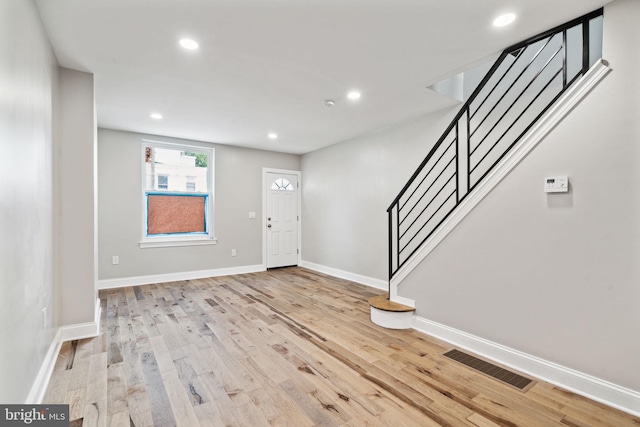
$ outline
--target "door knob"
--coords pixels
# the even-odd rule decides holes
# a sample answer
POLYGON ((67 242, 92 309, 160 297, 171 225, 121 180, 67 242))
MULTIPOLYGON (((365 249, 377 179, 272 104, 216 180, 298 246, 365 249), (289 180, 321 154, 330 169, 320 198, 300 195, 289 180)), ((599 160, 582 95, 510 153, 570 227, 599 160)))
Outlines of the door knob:
POLYGON ((270 228, 273 226, 270 224, 268 224, 267 227, 270 228))

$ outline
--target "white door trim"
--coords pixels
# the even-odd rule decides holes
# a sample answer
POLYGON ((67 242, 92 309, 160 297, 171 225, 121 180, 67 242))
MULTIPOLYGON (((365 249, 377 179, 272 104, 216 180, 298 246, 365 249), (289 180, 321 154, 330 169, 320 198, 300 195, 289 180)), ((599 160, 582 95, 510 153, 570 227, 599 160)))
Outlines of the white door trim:
POLYGON ((262 170, 262 210, 261 214, 262 232, 262 267, 265 271, 267 268, 267 225, 266 221, 267 201, 267 174, 270 173, 285 174, 296 175, 298 180, 297 195, 297 208, 299 219, 297 223, 298 231, 298 249, 297 264, 300 265, 302 253, 301 236, 301 226, 302 222, 301 205, 301 193, 300 189, 302 185, 301 176, 301 171, 288 170, 284 169, 264 168, 262 170))

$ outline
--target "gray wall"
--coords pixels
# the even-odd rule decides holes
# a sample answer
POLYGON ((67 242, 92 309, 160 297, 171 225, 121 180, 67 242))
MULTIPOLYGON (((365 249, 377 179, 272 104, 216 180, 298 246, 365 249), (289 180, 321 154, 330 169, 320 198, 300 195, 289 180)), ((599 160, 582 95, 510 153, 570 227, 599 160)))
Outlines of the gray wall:
POLYGON ((640 1, 620 0, 605 7, 604 54, 613 71, 433 252, 399 288, 399 295, 416 300, 418 315, 454 328, 629 388, 640 392, 640 378, 638 374, 640 313, 638 302, 640 298, 640 97, 640 61, 634 53, 640 41, 637 19, 640 14, 640 1), (569 175, 571 193, 546 195, 543 191, 543 178, 556 175, 569 175))
POLYGON ((56 61, 42 27, 36 7, 31 1, 17 0, 3 0, 0 5, 0 199, 0 403, 24 403, 53 337, 56 306, 53 273, 53 187, 52 154, 54 121, 53 112, 57 89, 57 72, 56 61), (44 329, 42 310, 47 307, 44 329))
POLYGON ((95 321, 97 271, 96 267, 97 253, 97 232, 96 228, 97 206, 97 180, 95 176, 97 150, 93 82, 93 75, 60 67, 59 77, 60 85, 60 98, 57 119, 59 134, 55 145, 56 149, 54 172, 56 179, 55 189, 58 213, 55 218, 56 238, 56 255, 55 262, 56 284, 60 297, 59 323, 64 326, 91 322, 95 321))
POLYGON ((300 156, 191 141, 105 129, 98 130, 99 235, 99 280, 257 265, 262 264, 262 167, 300 171, 300 156), (218 240, 217 245, 162 248, 139 248, 139 242, 142 236, 141 161, 141 139, 171 142, 178 142, 215 148, 215 234, 218 240), (114 255, 120 256, 120 265, 112 265, 111 260, 114 255), (256 212, 256 219, 249 219, 249 212, 256 212), (237 249, 237 257, 231 257, 231 249, 237 249))
POLYGON ((302 159, 303 180, 302 193, 302 257, 305 261, 381 280, 387 280, 387 208, 453 117, 455 110, 447 109, 393 128, 338 144, 304 155, 302 159))

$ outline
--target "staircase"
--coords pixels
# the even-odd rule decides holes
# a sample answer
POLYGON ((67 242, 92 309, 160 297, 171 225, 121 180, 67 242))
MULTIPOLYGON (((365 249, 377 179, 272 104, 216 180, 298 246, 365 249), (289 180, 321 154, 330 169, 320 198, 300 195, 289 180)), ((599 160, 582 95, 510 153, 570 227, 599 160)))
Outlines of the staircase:
MULTIPOLYGON (((609 70, 601 59, 603 9, 600 9, 506 49, 500 56, 388 208, 389 294, 384 299, 399 312, 389 309, 384 301, 370 300, 373 322, 382 326, 395 325, 394 318, 411 317, 414 309, 412 301, 406 301, 397 296, 397 285, 496 184, 568 113, 609 70), (401 309, 390 303, 404 302, 405 307, 401 309)), ((410 327, 411 320, 397 321, 400 326, 410 327)))

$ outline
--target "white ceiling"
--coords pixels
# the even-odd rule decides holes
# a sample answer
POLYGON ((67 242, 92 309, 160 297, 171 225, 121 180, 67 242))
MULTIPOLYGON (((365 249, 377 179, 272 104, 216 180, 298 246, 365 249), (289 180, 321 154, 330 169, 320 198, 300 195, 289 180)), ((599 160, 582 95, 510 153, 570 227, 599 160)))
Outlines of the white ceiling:
POLYGON ((495 56, 505 47, 605 5, 609 0, 107 0, 35 0, 60 66, 94 73, 98 123, 101 127, 301 154, 453 105, 452 101, 425 88, 431 84, 495 56), (519 17, 513 26, 498 29, 491 26, 492 19, 504 11, 514 11, 519 17), (190 37, 201 43, 199 51, 186 51, 177 44, 181 37, 190 37), (355 102, 345 99, 349 89, 360 89, 363 98, 355 102), (165 118, 160 121, 149 118, 151 112, 160 112, 165 118), (332 109, 323 104, 324 99, 336 100, 332 109), (280 135, 276 141, 267 139, 269 131, 280 135))

